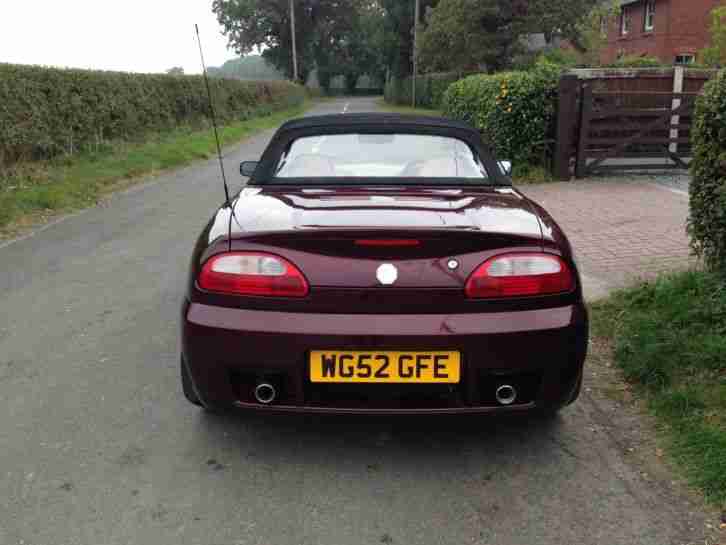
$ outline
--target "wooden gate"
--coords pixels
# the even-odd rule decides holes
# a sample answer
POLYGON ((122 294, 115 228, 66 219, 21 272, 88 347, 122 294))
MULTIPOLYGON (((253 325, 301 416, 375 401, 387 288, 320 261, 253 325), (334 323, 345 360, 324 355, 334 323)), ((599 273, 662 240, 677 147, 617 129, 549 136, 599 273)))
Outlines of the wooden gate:
POLYGON ((687 169, 691 152, 690 137, 694 106, 699 93, 645 92, 594 92, 589 85, 584 85, 582 90, 581 115, 575 174, 577 178, 598 172, 655 169, 687 169))
POLYGON ((573 69, 564 74, 559 81, 556 136, 553 154, 553 173, 558 180, 569 180, 573 173, 583 176, 591 172, 619 170, 683 168, 689 161, 691 150, 689 142, 694 100, 705 84, 716 72, 712 70, 692 69, 676 67, 664 69, 573 69))

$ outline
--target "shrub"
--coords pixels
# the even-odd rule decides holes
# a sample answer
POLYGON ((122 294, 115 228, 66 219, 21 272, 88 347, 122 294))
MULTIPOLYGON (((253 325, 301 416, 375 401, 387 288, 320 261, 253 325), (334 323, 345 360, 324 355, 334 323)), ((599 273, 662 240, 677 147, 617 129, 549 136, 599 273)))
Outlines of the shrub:
MULTIPOLYGON (((202 77, 107 72, 0 64, 0 166, 7 166, 21 160, 50 158, 57 155, 100 146, 104 141, 139 137, 150 131, 163 131, 179 125, 198 123, 209 115, 209 105, 202 77)), ((227 79, 211 79, 210 83, 214 97, 215 109, 220 121, 241 120, 299 103, 305 98, 303 89, 285 81, 263 82, 249 82, 227 79)))
POLYGON ((445 95, 443 101, 444 111, 447 116, 468 122, 481 130, 499 157, 510 159, 521 164, 532 164, 540 162, 543 148, 554 133, 558 81, 562 69, 548 63, 540 63, 532 70, 524 72, 507 72, 490 75, 470 76, 451 85, 445 95))
MULTIPOLYGON (((416 86, 416 102, 418 107, 432 109, 440 109, 442 105, 443 95, 452 83, 462 78, 465 74, 457 72, 439 73, 422 75, 417 77, 416 86)), ((402 79, 391 78, 385 87, 385 100, 391 104, 406 105, 412 105, 412 90, 413 84, 412 77, 402 79)))
POLYGON ((617 68, 650 68, 667 66, 655 57, 631 55, 629 56, 624 56, 619 59, 610 65, 608 67, 617 68))
POLYGON ((690 207, 689 230, 695 252, 704 258, 709 265, 726 273, 726 71, 722 71, 704 86, 703 91, 696 104, 694 129, 692 134, 693 156, 691 167, 693 178, 690 188, 690 207))

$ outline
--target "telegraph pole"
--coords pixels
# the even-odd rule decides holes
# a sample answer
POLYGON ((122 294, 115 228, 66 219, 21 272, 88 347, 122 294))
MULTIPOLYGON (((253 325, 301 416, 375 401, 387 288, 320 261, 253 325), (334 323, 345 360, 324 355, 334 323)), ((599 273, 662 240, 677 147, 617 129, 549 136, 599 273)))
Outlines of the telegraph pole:
POLYGON ((292 49, 293 65, 293 80, 296 84, 298 81, 298 66, 297 61, 296 38, 295 15, 294 4, 294 0, 290 0, 290 8, 291 30, 292 49))
POLYGON ((417 48, 418 43, 417 39, 418 35, 418 26, 420 15, 420 0, 415 0, 414 34, 413 57, 413 66, 412 89, 412 102, 414 109, 416 106, 416 88, 417 66, 418 57, 417 48))

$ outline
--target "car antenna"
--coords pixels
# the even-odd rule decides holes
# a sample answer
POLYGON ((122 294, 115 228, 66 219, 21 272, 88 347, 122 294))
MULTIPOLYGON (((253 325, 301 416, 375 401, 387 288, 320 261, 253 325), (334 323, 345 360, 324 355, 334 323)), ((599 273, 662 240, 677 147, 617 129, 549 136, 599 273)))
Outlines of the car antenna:
POLYGON ((195 23, 195 28, 200 55, 203 72, 203 76, 207 92, 211 117, 216 144, 217 152, 222 178, 227 206, 231 208, 231 201, 224 167, 222 154, 214 106, 210 88, 208 76, 203 54, 202 45, 198 25, 195 23))

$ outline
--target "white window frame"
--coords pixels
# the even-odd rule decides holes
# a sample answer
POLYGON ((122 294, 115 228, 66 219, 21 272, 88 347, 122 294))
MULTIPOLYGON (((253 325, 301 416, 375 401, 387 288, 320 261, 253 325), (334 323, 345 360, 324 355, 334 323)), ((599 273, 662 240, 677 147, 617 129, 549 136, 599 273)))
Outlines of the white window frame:
POLYGON ((631 30, 632 24, 632 17, 629 9, 624 6, 621 12, 621 21, 620 32, 621 36, 625 36, 629 34, 631 30))
POLYGON ((645 32, 652 32, 655 28, 656 1, 657 0, 646 0, 645 7, 644 24, 644 28, 645 32))
POLYGON ((682 53, 675 56, 674 64, 678 66, 686 66, 690 65, 695 64, 696 60, 696 55, 691 53, 682 53), (682 60, 679 63, 679 57, 682 60))

